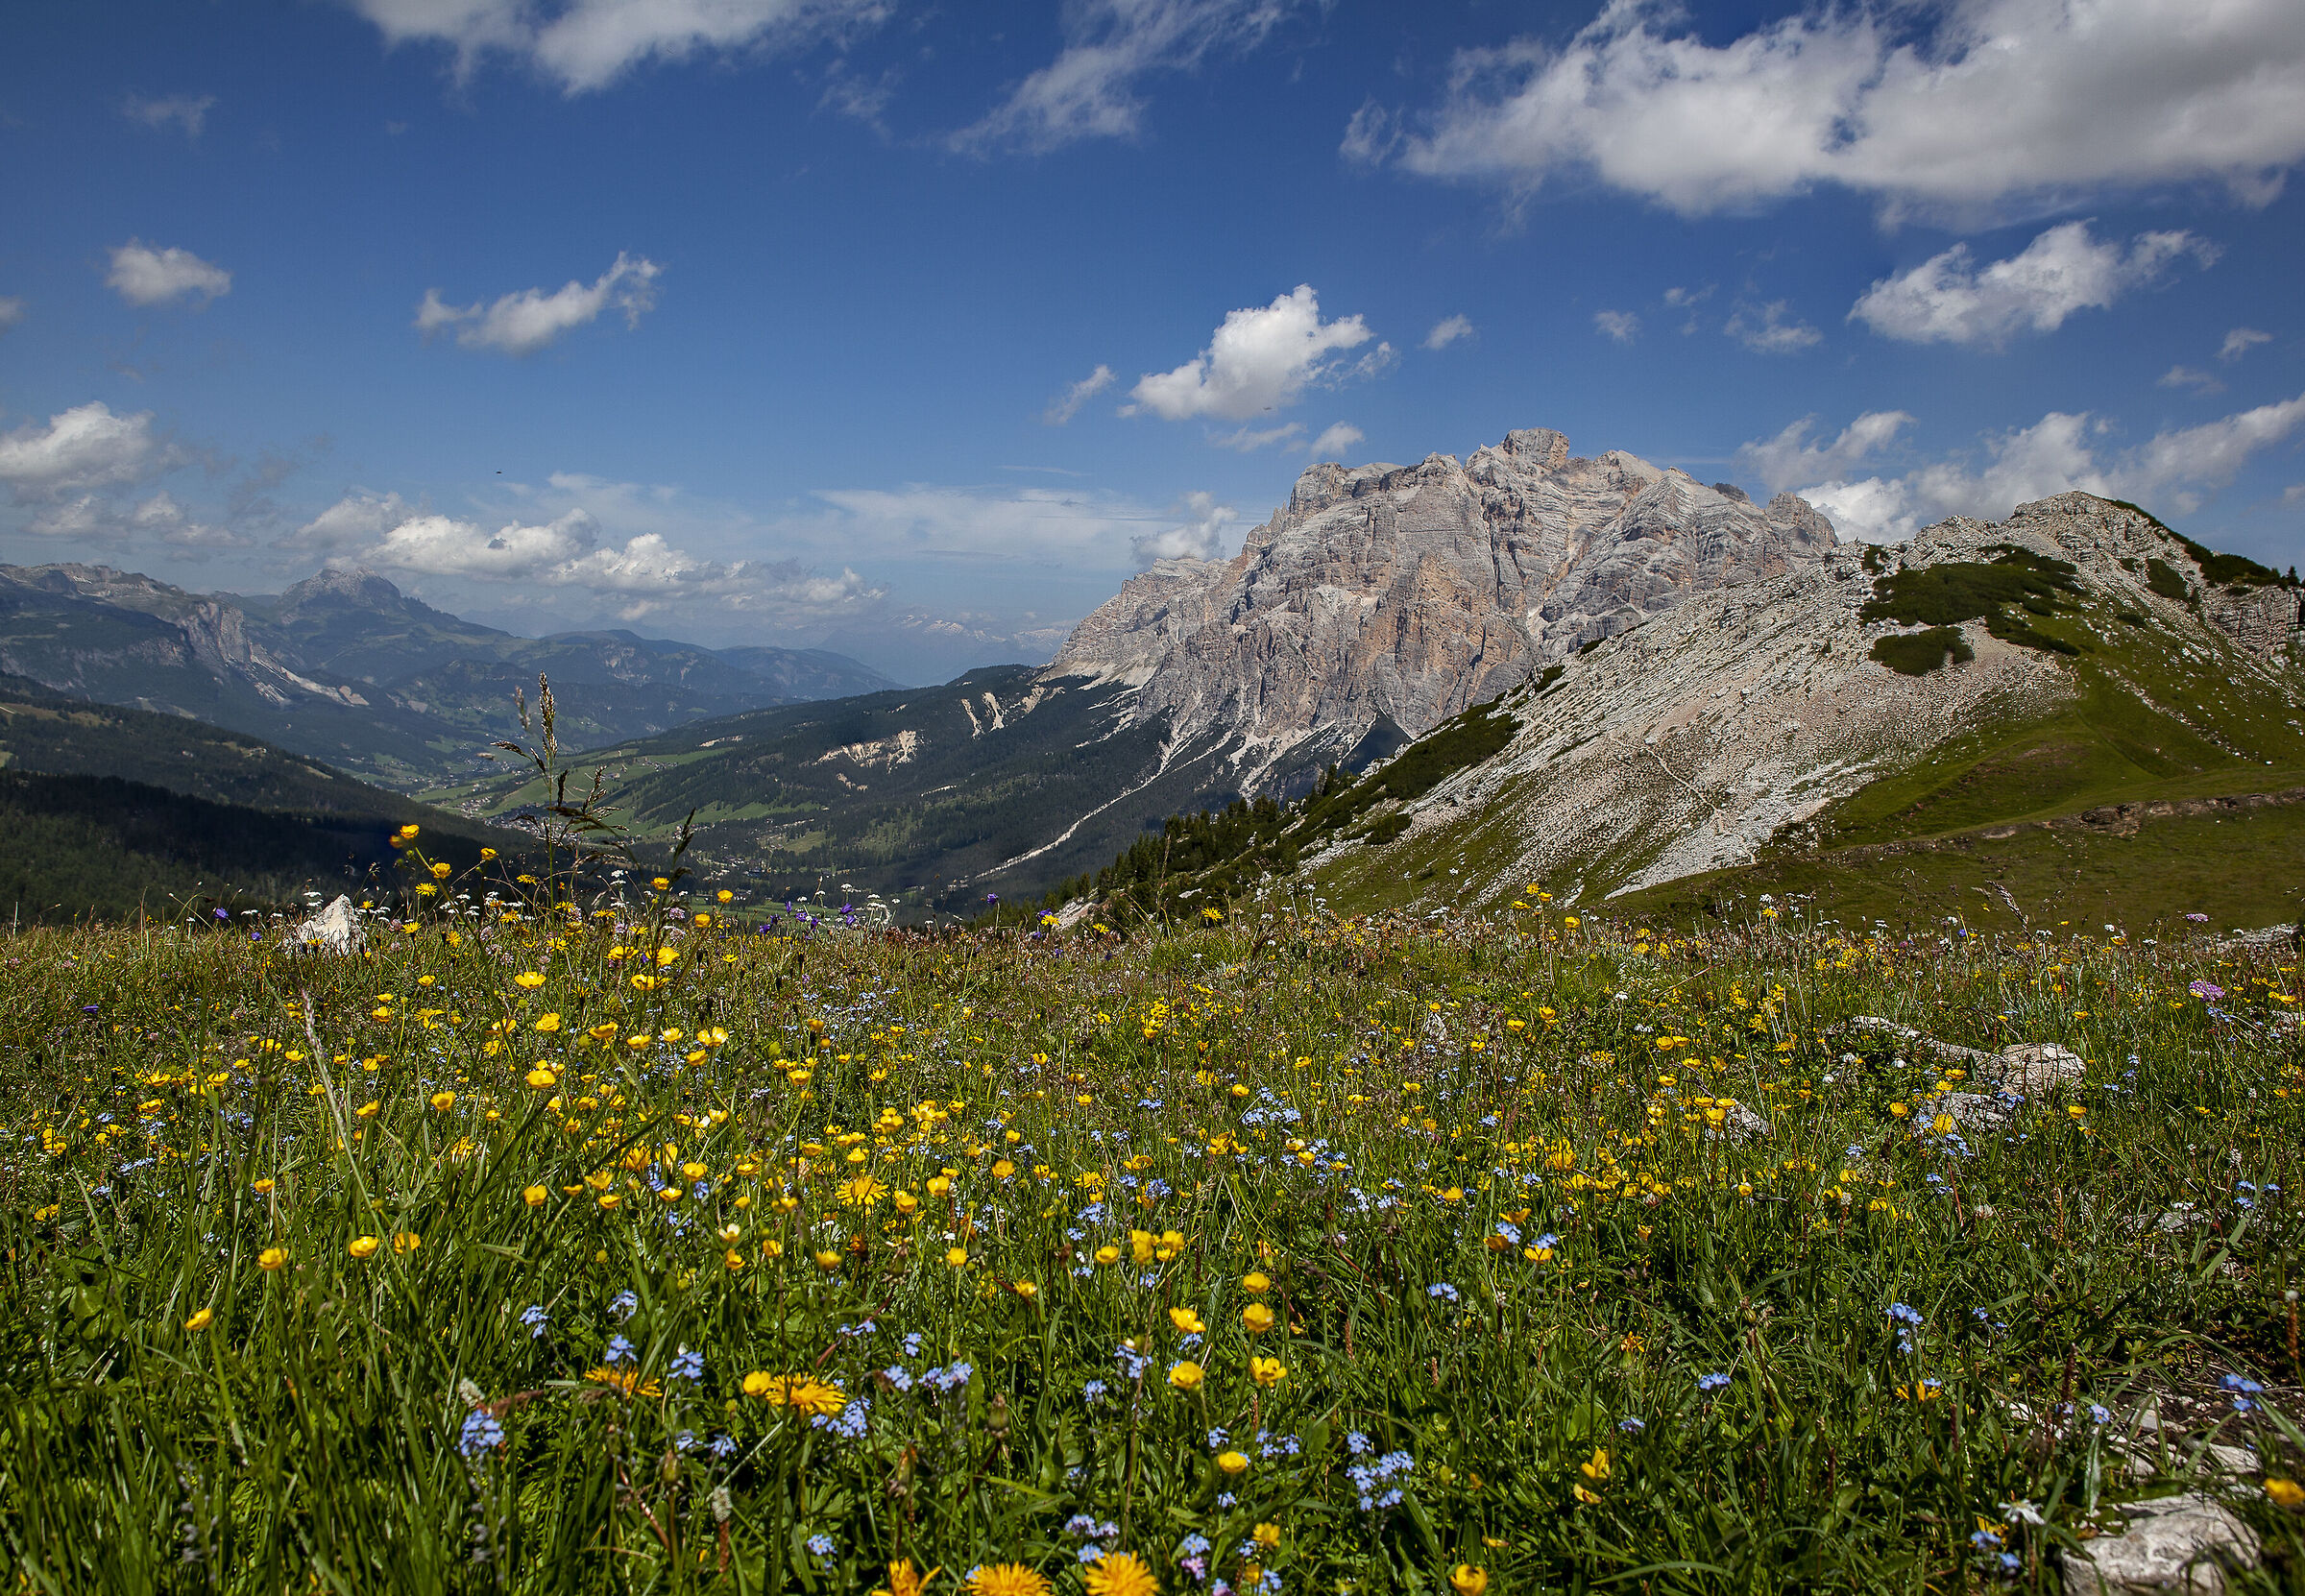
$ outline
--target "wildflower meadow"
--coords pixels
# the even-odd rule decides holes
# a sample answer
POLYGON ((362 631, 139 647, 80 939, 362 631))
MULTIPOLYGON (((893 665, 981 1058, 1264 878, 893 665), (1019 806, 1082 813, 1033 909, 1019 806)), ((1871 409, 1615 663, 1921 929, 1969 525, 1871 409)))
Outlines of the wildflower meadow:
POLYGON ((941 934, 748 911, 677 875, 434 869, 413 827, 397 838, 409 883, 367 911, 355 953, 296 947, 279 919, 27 932, 6 944, 0 1161, 0 1526, 12 1588, 44 1591, 803 1591, 990 1596, 1521 1591, 2037 1590, 2124 1497, 2185 1487, 2220 1494, 2266 1544, 2235 1589, 2293 1589, 2305 1571, 2296 1295, 2305 1100, 2294 948, 2072 932, 2024 938, 1808 924, 1791 908, 1701 935, 1568 911, 1536 892, 1480 917, 1352 919, 1250 896, 1172 926, 1040 923, 941 934), (1978 1049, 2053 1040, 2086 1061, 2054 1094, 1998 1093, 1861 1015, 1978 1049))

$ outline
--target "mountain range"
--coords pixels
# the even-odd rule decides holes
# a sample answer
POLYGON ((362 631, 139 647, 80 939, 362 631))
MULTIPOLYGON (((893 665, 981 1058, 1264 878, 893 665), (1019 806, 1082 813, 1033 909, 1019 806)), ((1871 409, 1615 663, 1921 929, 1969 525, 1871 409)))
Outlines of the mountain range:
MULTIPOLYGON (((1314 466, 1231 561, 1161 561, 1081 622, 1047 667, 976 670, 950 684, 702 722, 597 751, 597 759, 624 768, 634 822, 658 836, 695 813, 702 859, 770 898, 845 887, 879 891, 918 910, 958 911, 992 896, 1038 895, 1099 867, 1168 815, 1259 792, 1302 793, 1332 764, 1358 770, 1578 649, 1647 623, 1695 595, 1815 566, 1835 544, 1830 521, 1789 494, 1766 505, 1620 451, 1576 458, 1560 433, 1530 429, 1459 459, 1438 453, 1416 465, 1314 466)), ((508 815, 538 795, 510 780, 478 787, 463 805, 473 815, 508 815)))
POLYGON ((756 647, 715 650, 609 630, 527 639, 437 611, 369 571, 328 568, 274 596, 197 593, 104 566, 58 565, 0 568, 0 669, 71 696, 184 715, 265 739, 409 793, 488 769, 477 753, 514 728, 511 700, 518 687, 533 691, 540 671, 567 689, 561 737, 572 747, 610 742, 765 705, 868 692, 891 684, 856 661, 824 651, 756 647))

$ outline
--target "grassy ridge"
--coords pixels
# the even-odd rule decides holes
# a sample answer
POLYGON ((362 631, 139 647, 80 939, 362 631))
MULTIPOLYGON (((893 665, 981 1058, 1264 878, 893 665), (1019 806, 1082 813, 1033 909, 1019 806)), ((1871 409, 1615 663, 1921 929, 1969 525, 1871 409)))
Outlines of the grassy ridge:
MULTIPOLYGON (((51 1590, 862 1591, 930 1570, 936 1596, 1214 1590, 1548 1590, 1616 1581, 1652 1591, 2050 1589, 2054 1551, 2112 1523, 2110 1502, 2187 1478, 2181 1446, 2132 1481, 2115 1446, 2122 1421, 2149 1397, 2185 1439, 2256 1446, 2275 1477, 2295 1477, 2299 1367, 2282 1293, 2296 1287, 2304 1132, 2294 959, 2091 938, 1844 938, 1767 917, 1707 939, 1638 935, 1530 901, 1495 922, 1444 929, 1249 910, 1188 934, 784 939, 733 933, 711 902, 648 888, 568 907, 429 897, 365 956, 320 959, 182 931, 16 938, 0 1038, 14 1071, 1 1143, 0 1539, 28 1587, 51 1590), (1946 1096, 1975 1085, 1847 1029, 1851 1014, 1890 1014, 1970 1045, 2061 1039, 2090 1060, 2085 1081, 2002 1126, 1953 1134, 1946 1096), (2268 1387, 2244 1413, 2218 1386, 2225 1374, 2268 1387), (1770 1122, 1760 1140, 1723 1135, 1747 1107, 1770 1122)), ((2298 1517, 2237 1491, 2271 1560, 2238 1587, 2269 1593, 2305 1573, 2298 1517)))

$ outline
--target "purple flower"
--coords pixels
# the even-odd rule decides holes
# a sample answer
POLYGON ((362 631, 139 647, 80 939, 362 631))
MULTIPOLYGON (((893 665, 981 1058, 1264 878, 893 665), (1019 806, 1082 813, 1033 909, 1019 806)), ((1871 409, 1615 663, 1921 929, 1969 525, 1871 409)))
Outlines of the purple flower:
POLYGON ((2188 988, 2192 994, 2206 1001, 2212 1001, 2222 998, 2225 994, 2224 989, 2205 979, 2195 979, 2188 988))

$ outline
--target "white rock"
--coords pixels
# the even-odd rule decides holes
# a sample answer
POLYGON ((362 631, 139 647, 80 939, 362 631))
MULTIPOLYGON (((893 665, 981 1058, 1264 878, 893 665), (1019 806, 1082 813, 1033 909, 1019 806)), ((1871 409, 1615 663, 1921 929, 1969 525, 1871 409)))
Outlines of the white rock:
POLYGON ((2055 1043, 2022 1043, 2002 1050, 2001 1080, 2005 1088, 2029 1100, 2042 1100, 2055 1095, 2065 1085, 2080 1081, 2085 1073, 2084 1060, 2069 1050, 2055 1043))
POLYGON ((360 951, 364 938, 357 915, 348 896, 341 895, 320 911, 301 924, 289 935, 290 945, 341 954, 349 954, 360 951))
POLYGON ((2185 1593, 2189 1596, 2221 1596, 2228 1588, 2227 1572, 2255 1566, 2261 1546, 2255 1534, 2214 1499, 2196 1493, 2124 1505, 2120 1510, 2128 1521, 2123 1535, 2099 1537, 2059 1552, 2060 1568, 2069 1596, 2161 1596, 2165 1593, 2185 1593))

